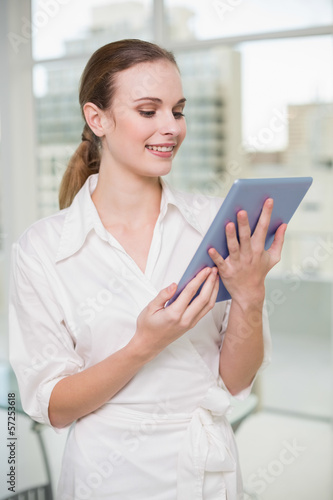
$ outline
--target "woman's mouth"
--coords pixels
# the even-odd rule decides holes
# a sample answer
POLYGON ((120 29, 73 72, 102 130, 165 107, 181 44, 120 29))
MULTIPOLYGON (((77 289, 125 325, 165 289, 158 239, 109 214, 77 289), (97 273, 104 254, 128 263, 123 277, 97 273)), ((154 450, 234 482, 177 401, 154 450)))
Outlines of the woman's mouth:
POLYGON ((145 146, 148 151, 155 156, 157 156, 161 158, 171 158, 173 155, 173 151, 176 145, 174 144, 168 145, 166 144, 162 145, 164 144, 160 145, 147 145, 145 146))
POLYGON ((174 146, 151 146, 147 145, 146 148, 150 150, 162 152, 172 152, 174 148, 174 146))

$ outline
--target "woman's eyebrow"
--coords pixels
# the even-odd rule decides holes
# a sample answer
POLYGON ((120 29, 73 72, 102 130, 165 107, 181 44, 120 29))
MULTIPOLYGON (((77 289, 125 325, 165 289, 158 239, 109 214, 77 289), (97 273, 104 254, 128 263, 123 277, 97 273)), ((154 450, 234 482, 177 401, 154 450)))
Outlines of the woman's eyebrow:
MULTIPOLYGON (((135 102, 146 100, 149 100, 153 102, 160 103, 162 103, 162 100, 160 98, 150 97, 144 97, 140 98, 133 101, 135 102)), ((176 105, 184 103, 186 100, 186 98, 181 98, 176 104, 176 105)))

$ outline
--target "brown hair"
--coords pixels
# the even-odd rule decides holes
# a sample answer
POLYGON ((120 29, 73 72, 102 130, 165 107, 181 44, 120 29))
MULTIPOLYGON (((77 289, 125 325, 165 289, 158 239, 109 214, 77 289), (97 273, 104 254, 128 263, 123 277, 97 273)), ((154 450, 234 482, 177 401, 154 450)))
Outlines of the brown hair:
MULTIPOLYGON (((89 102, 93 103, 104 111, 110 107, 116 89, 115 78, 118 73, 140 63, 149 62, 163 59, 171 62, 177 66, 174 55, 170 52, 152 43, 136 39, 127 39, 107 44, 95 51, 89 60, 83 72, 80 83, 79 102, 84 120, 83 106, 89 102)), ((68 207, 89 176, 99 171, 101 142, 100 138, 95 135, 85 122, 82 137, 82 142, 72 156, 62 179, 59 194, 59 204, 61 209, 68 207)))

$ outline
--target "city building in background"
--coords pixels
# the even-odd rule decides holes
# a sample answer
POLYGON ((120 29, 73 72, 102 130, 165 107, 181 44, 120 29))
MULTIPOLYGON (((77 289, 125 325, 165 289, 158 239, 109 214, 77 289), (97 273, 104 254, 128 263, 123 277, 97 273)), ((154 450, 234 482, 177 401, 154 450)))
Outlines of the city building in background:
POLYGON ((190 53, 177 53, 176 57, 181 70, 184 92, 187 99, 185 110, 187 125, 187 136, 175 159, 173 169, 169 175, 173 185, 181 189, 196 191, 218 196, 225 194, 230 185, 222 180, 226 173, 231 171, 244 174, 244 161, 240 150, 242 141, 241 114, 241 57, 239 52, 228 48, 219 47, 208 50, 194 51, 190 53))

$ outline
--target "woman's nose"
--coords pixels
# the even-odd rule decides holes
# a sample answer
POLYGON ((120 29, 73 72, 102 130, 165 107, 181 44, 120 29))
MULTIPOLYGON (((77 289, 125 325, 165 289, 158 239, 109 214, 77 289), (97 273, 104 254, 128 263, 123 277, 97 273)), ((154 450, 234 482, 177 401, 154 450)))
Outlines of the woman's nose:
POLYGON ((176 117, 172 114, 168 114, 161 119, 160 130, 159 130, 162 135, 169 135, 178 136, 181 132, 182 128, 181 127, 180 120, 175 118, 176 117))

